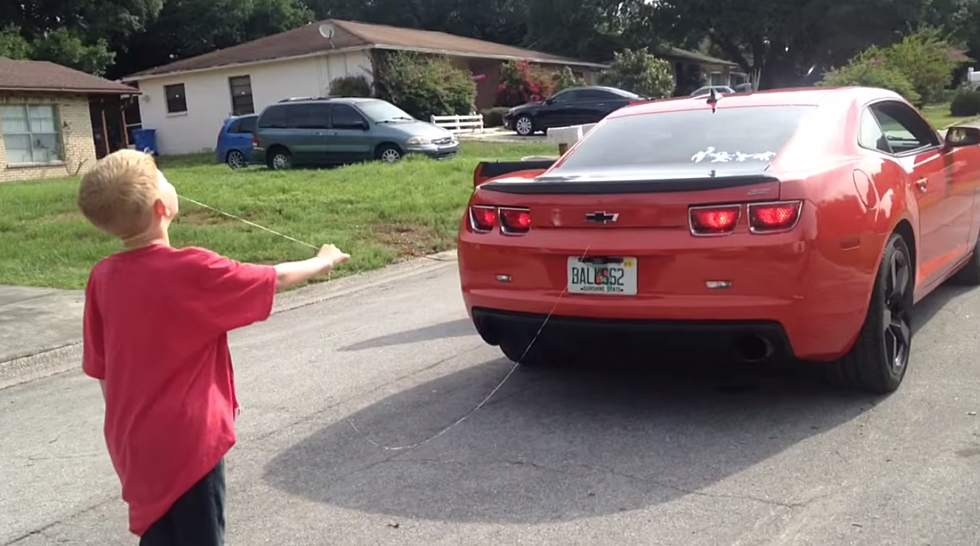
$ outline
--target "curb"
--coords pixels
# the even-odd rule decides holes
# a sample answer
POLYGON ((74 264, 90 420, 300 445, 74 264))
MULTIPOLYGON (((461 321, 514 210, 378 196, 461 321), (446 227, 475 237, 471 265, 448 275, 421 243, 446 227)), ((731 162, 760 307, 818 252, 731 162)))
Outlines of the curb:
MULTIPOLYGON (((457 251, 453 250, 393 264, 386 267, 341 278, 337 280, 307 286, 277 295, 272 311, 274 315, 367 290, 416 276, 441 270, 455 265, 457 251)), ((76 370, 80 373, 82 350, 81 339, 56 348, 40 350, 36 353, 0 363, 0 390, 76 370)))

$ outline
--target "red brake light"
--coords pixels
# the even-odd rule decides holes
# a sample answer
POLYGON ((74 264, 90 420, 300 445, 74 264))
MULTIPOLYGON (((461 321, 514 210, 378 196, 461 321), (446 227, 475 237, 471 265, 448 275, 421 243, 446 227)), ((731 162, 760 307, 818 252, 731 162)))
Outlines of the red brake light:
POLYGON ((748 204, 750 230, 754 233, 765 233, 788 230, 794 228, 799 219, 802 205, 801 201, 788 202, 753 204, 748 204))
POLYGON ((740 205, 727 205, 723 206, 690 207, 690 227, 692 234, 701 236, 716 235, 724 235, 733 232, 740 216, 741 209, 740 205))
POLYGON ((528 209, 506 208, 500 208, 499 214, 502 231, 507 234, 520 234, 527 233, 531 226, 531 214, 528 209))
POLYGON ((492 231, 497 222, 497 212, 494 207, 482 206, 472 206, 470 209, 470 219, 471 229, 476 232, 485 233, 492 231))
POLYGON ((257 147, 258 145, 258 140, 257 135, 253 133, 252 142, 253 147, 257 147))

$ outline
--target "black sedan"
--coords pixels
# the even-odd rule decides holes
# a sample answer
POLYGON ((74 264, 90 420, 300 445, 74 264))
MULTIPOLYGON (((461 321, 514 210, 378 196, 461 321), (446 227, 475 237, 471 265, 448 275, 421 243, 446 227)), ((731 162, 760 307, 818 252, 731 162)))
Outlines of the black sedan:
POLYGON ((595 123, 601 120, 614 111, 625 106, 645 100, 640 96, 620 89, 596 86, 571 88, 562 91, 542 102, 533 102, 512 108, 504 118, 505 126, 523 136, 527 136, 553 128, 595 123))

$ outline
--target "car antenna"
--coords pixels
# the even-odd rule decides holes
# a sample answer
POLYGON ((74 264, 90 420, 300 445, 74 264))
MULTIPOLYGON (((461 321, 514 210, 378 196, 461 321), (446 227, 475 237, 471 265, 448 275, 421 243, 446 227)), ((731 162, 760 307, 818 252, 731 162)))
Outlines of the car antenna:
POLYGON ((709 95, 707 100, 707 104, 711 105, 713 114, 716 110, 719 99, 719 95, 713 86, 709 91, 709 95))

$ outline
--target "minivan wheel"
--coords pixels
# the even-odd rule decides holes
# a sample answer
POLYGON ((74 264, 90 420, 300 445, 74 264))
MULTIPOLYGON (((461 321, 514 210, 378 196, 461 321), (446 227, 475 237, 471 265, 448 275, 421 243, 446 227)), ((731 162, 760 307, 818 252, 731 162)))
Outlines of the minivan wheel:
POLYGON ((851 351, 830 368, 830 378, 833 383, 841 387, 880 395, 894 392, 902 382, 908 366, 913 337, 911 323, 913 308, 914 267, 908 247, 902 236, 896 233, 888 240, 875 280, 866 318, 858 337, 851 351))
POLYGON ((389 163, 395 163, 402 159, 402 153, 400 149, 395 146, 390 144, 379 146, 376 153, 377 159, 389 163))
POLYGON ((226 163, 230 168, 235 169, 240 169, 246 167, 246 161, 245 157, 243 153, 237 150, 231 150, 227 155, 226 159, 226 163))
POLYGON ((292 162, 291 155, 288 151, 281 149, 276 149, 271 155, 269 161, 269 167, 275 170, 286 170, 292 167, 292 162))

